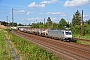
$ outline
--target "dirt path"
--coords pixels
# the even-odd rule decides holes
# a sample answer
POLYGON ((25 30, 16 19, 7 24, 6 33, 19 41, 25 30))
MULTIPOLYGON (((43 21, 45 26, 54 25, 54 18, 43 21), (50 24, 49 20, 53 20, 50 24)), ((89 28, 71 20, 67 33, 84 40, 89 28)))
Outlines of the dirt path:
POLYGON ((9 41, 6 37, 5 35, 6 44, 7 42, 8 46, 11 51, 11 53, 13 60, 20 60, 16 54, 15 50, 14 50, 9 41))

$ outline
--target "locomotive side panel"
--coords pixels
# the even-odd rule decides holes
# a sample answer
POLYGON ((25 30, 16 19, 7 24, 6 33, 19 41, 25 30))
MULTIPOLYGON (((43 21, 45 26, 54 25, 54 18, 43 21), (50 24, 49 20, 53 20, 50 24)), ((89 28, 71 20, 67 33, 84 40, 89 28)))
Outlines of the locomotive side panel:
POLYGON ((51 30, 48 32, 48 36, 52 38, 55 38, 66 41, 70 41, 72 38, 72 36, 71 31, 61 30, 51 30))

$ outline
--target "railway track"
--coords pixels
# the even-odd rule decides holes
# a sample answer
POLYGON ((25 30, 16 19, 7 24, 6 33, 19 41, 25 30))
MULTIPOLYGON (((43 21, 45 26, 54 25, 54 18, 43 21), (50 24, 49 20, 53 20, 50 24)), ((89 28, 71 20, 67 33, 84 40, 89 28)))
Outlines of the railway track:
POLYGON ((47 38, 34 35, 21 32, 17 31, 13 31, 13 33, 19 36, 23 37, 31 42, 36 44, 42 47, 43 48, 48 50, 54 54, 59 57, 61 57, 66 60, 71 60, 69 59, 74 60, 89 60, 90 58, 90 54, 89 50, 90 52, 90 47, 86 47, 84 46, 78 45, 71 43, 64 42, 57 40, 47 38))

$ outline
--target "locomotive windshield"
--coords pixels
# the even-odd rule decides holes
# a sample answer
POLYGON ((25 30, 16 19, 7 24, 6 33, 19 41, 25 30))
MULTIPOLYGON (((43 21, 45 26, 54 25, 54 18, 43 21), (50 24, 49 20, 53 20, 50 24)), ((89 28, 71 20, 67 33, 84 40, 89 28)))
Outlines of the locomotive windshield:
POLYGON ((69 32, 66 32, 66 35, 71 35, 73 33, 69 32))

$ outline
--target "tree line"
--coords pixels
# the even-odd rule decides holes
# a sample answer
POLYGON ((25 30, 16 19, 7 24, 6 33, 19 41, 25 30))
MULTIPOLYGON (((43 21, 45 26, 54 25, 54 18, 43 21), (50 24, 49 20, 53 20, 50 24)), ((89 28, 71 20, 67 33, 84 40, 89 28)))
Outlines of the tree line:
MULTIPOLYGON (((81 35, 90 34, 90 28, 89 27, 90 27, 90 19, 83 22, 83 27, 81 27, 81 24, 82 24, 82 16, 81 13, 78 10, 73 14, 73 17, 72 17, 72 22, 68 22, 64 18, 61 18, 60 21, 58 23, 53 22, 50 17, 47 18, 47 22, 46 23, 43 23, 43 22, 32 23, 31 25, 30 24, 28 26, 32 27, 32 28, 49 28, 49 29, 59 29, 61 30, 66 28, 68 28, 73 31, 72 31, 74 34, 81 34, 81 35), (83 31, 81 29, 83 29, 83 31), (81 33, 82 33, 82 34, 81 33)), ((24 26, 24 24, 17 24, 17 23, 12 23, 11 21, 10 23, 4 22, 1 23, 2 25, 5 25, 5 26, 24 26)))
POLYGON ((58 23, 53 22, 50 17, 47 18, 47 22, 45 24, 41 22, 36 23, 32 23, 31 27, 34 28, 47 28, 54 29, 58 29, 63 30, 61 29, 69 28, 71 30, 73 30, 71 31, 75 34, 79 34, 82 35, 82 36, 86 34, 90 34, 90 27, 89 29, 90 25, 90 19, 82 22, 82 16, 78 10, 74 13, 76 14, 73 14, 72 21, 73 22, 68 22, 63 18, 62 17, 58 23), (82 25, 83 22, 83 27, 81 27, 82 25))

